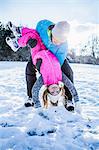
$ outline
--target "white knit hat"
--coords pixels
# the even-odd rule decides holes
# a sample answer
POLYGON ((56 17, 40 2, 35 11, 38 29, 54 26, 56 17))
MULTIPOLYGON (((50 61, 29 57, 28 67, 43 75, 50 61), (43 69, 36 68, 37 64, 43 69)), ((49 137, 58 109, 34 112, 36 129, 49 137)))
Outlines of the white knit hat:
POLYGON ((55 87, 59 87, 60 88, 64 87, 64 83, 62 81, 58 81, 58 84, 54 84, 50 85, 51 88, 55 87))
POLYGON ((54 27, 52 30, 52 36, 58 40, 58 41, 64 43, 62 42, 66 42, 68 33, 69 33, 70 29, 70 24, 66 21, 60 21, 62 22, 58 22, 54 27))

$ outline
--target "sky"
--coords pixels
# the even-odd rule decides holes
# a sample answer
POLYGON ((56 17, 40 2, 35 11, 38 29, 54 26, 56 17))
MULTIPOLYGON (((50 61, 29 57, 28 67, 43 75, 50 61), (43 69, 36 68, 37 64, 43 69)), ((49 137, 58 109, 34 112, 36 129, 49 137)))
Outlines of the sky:
POLYGON ((99 0, 49 0, 51 1, 47 0, 0 0, 0 16, 1 20, 5 22, 6 21, 11 20, 15 23, 22 23, 26 24, 33 25, 33 23, 38 21, 41 19, 46 19, 44 18, 50 19, 53 21, 63 20, 66 19, 70 21, 74 21, 73 20, 80 22, 78 23, 99 23, 99 8, 98 10, 99 4, 99 0))
POLYGON ((74 42, 71 43, 75 44, 79 42, 78 41, 86 38, 92 32, 99 32, 99 0, 0 0, 0 21, 4 23, 6 23, 10 20, 11 21, 16 25, 21 25, 35 28, 36 25, 38 21, 44 19, 48 19, 56 23, 56 22, 64 20, 67 20, 71 25, 71 29, 70 40, 74 42), (77 37, 75 39, 75 35, 76 33, 77 37), (79 32, 80 34, 80 39, 79 36, 79 32))

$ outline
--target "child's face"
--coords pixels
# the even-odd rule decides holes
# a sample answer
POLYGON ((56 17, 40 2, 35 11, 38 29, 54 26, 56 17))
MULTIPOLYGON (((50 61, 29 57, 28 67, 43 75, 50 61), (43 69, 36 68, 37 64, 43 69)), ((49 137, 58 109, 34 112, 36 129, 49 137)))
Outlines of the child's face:
POLYGON ((49 93, 54 96, 58 95, 60 91, 60 89, 58 85, 56 84, 52 86, 50 86, 48 87, 49 93))

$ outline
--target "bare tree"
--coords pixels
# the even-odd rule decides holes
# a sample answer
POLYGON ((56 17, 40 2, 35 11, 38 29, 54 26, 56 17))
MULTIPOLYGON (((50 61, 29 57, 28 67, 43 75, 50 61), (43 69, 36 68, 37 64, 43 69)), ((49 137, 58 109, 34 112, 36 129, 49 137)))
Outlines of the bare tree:
POLYGON ((94 34, 90 36, 87 42, 83 47, 81 50, 81 54, 83 55, 92 56, 94 58, 99 58, 99 37, 95 34, 94 34))

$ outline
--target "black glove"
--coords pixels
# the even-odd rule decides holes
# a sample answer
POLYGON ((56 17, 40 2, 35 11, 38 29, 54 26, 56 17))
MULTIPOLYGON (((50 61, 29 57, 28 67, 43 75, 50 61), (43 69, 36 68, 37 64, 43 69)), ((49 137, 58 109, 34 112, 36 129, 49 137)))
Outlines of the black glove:
POLYGON ((30 38, 27 42, 27 44, 30 48, 34 48, 37 44, 37 40, 35 39, 30 38))
POLYGON ((40 58, 38 59, 37 60, 36 67, 40 74, 40 68, 42 63, 42 59, 40 58))

